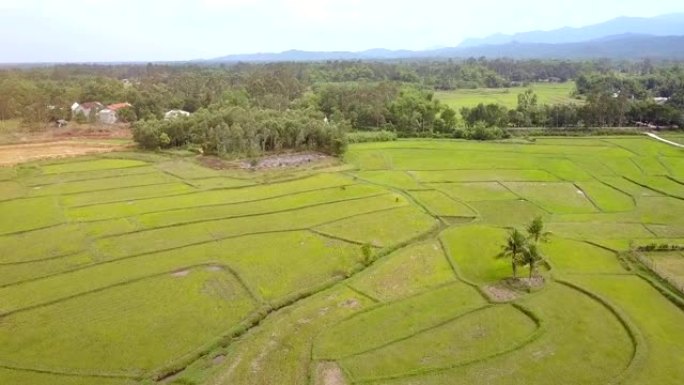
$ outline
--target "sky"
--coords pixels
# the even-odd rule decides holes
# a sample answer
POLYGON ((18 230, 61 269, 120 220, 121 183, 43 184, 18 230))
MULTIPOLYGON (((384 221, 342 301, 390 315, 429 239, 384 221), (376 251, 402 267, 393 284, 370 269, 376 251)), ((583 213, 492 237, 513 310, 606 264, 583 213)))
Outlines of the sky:
POLYGON ((621 16, 651 17, 663 14, 684 12, 684 3, 680 0, 516 0, 481 0, 459 1, 437 0, 98 0, 0 0, 0 63, 43 62, 169 61, 213 58, 231 54, 283 51, 293 49, 320 51, 355 51, 374 48, 403 49, 423 49, 458 45, 463 39, 501 33, 511 33, 590 25, 621 16))

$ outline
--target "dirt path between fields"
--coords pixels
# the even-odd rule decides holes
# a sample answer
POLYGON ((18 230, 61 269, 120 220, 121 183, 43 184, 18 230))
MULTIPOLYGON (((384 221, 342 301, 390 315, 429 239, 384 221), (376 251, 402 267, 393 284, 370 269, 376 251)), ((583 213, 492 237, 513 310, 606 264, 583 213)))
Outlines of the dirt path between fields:
POLYGON ((124 149, 128 146, 120 143, 108 143, 105 141, 77 141, 63 140, 63 141, 16 144, 0 145, 0 166, 10 166, 26 162, 42 159, 47 159, 69 157, 91 154, 110 152, 124 149))

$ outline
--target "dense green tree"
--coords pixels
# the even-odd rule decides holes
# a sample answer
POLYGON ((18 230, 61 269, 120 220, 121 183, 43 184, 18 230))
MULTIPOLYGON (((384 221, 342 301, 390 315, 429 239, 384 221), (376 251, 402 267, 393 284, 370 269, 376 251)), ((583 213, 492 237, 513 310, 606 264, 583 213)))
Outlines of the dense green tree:
POLYGON ((513 278, 517 278, 517 267, 523 264, 523 256, 528 244, 527 239, 518 229, 511 229, 505 243, 502 248, 502 252, 496 258, 502 258, 509 259, 511 263, 513 278))
POLYGON ((529 267, 529 278, 532 278, 538 264, 543 261, 543 257, 536 243, 531 243, 524 247, 521 254, 521 265, 529 267))

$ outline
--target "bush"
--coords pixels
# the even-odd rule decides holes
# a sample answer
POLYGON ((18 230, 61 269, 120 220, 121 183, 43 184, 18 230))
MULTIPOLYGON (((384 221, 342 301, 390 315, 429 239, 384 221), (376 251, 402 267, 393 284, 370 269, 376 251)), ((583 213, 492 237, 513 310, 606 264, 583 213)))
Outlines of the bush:
POLYGON ((459 137, 470 140, 477 140, 481 141, 505 139, 510 138, 511 134, 499 127, 489 127, 483 122, 478 121, 471 127, 469 127, 462 131, 457 131, 456 133, 457 137, 459 137))
POLYGON ((381 131, 360 131, 348 133, 346 137, 349 143, 357 143, 380 142, 388 142, 397 140, 397 134, 394 132, 383 130, 381 131))

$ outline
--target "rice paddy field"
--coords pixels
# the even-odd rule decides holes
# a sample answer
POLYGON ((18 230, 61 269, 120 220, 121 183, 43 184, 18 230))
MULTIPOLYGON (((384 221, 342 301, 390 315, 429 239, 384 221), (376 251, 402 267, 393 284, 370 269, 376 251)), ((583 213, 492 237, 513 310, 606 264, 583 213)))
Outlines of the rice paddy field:
POLYGON ((485 88, 471 89, 461 89, 450 91, 439 91, 434 94, 437 99, 453 108, 457 111, 464 107, 472 108, 481 103, 488 104, 500 104, 508 108, 516 108, 518 100, 518 95, 531 88, 537 96, 539 104, 574 104, 582 102, 572 97, 572 93, 576 90, 574 82, 566 82, 564 83, 535 83, 527 87, 496 88, 492 89, 485 88))
POLYGON ((680 385, 684 378, 684 255, 681 250, 636 252, 637 245, 684 245, 684 151, 647 138, 540 138, 533 144, 417 140, 352 145, 343 161, 272 171, 213 170, 192 157, 126 152, 39 162, 0 169, 0 385, 296 384, 317 385, 372 384, 437 384, 680 385), (510 262, 496 258, 510 228, 523 225, 541 215, 551 235, 541 248, 547 263, 542 268, 543 285, 531 291, 509 286, 510 262))

